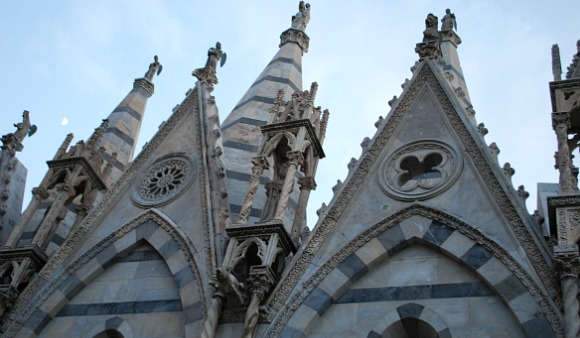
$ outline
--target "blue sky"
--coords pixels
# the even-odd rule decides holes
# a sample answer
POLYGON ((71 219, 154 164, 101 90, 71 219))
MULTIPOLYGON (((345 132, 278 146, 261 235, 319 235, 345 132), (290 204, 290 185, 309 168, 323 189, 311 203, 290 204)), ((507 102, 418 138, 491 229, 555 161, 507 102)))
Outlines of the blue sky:
MULTIPOLYGON (((164 67, 161 76, 155 78, 155 94, 149 100, 138 142, 137 152, 195 83, 191 71, 205 64, 207 49, 219 40, 229 56, 226 65, 218 71, 219 83, 213 91, 223 120, 277 51, 280 33, 290 26, 290 17, 297 12, 298 1, 98 1, 53 1, 4 1, 0 17, 3 75, 0 90, 1 134, 12 132, 24 109, 31 111, 31 120, 39 129, 36 135, 24 141, 24 151, 17 156, 30 170, 24 205, 28 204, 32 187, 37 186, 46 171, 45 161, 51 158, 67 133, 74 132, 76 140, 85 139, 116 106, 132 87, 133 79, 143 76, 156 53, 164 67), (65 116, 71 121, 66 127, 59 124, 65 116)), ((496 142, 500 149, 500 163, 510 162, 515 169, 514 186, 524 185, 531 195, 527 205, 530 213, 536 208, 535 189, 537 182, 557 182, 557 173, 554 169, 555 136, 551 128, 548 82, 552 80, 550 50, 552 44, 559 43, 564 73, 572 58, 580 35, 576 29, 580 1, 351 1, 311 0, 311 21, 306 30, 310 38, 310 50, 303 58, 303 82, 305 89, 314 81, 320 83, 316 103, 330 110, 331 114, 325 146, 327 157, 319 164, 318 189, 312 193, 309 209, 309 226, 315 225, 315 209, 332 198, 332 187, 338 179, 344 180, 351 157, 360 157, 362 139, 375 133, 374 121, 388 113, 388 100, 402 92, 401 84, 412 75, 409 69, 418 59, 413 47, 421 40, 425 16, 431 12, 442 18, 447 7, 457 16, 458 32, 463 41, 459 48, 459 55, 478 122, 484 122, 489 131, 487 143, 496 142)))

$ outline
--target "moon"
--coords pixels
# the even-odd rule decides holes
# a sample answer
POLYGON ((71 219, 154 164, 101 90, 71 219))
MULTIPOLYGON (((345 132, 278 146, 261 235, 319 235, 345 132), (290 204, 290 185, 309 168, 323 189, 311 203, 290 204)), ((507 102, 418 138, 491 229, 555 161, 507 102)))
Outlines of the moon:
POLYGON ((63 117, 63 118, 60 123, 63 127, 64 126, 68 125, 69 121, 67 117, 63 117))

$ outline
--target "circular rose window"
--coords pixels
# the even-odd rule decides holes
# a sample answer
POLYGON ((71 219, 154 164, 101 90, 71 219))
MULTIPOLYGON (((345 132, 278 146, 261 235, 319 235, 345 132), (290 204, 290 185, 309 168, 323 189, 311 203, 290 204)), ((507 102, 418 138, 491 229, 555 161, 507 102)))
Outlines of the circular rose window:
POLYGON ((182 193, 191 182, 194 174, 195 168, 190 160, 183 156, 171 156, 173 157, 163 159, 155 163, 147 170, 144 173, 134 186, 132 195, 133 199, 137 204, 145 206, 161 205, 170 201, 182 193))
POLYGON ((389 195, 397 199, 410 200, 425 199, 443 191, 447 188, 457 179, 462 167, 462 160, 457 152, 449 146, 441 142, 432 140, 424 140, 409 144, 397 150, 382 163, 380 179, 382 189, 389 195))

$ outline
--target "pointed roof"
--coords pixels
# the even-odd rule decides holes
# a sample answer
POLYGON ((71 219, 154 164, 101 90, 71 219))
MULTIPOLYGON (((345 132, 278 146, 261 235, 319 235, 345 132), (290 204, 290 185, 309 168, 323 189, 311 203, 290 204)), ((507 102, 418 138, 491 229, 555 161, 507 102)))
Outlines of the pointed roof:
POLYGON ((104 157, 107 162, 112 160, 114 161, 112 171, 107 180, 107 184, 109 185, 117 180, 133 158, 138 137, 148 98, 152 96, 154 92, 154 85, 152 81, 153 76, 161 72, 162 67, 158 60, 157 56, 155 56, 155 61, 149 65, 149 69, 143 77, 135 79, 132 90, 127 95, 110 114, 108 117, 109 125, 105 131, 99 145, 105 147, 106 151, 104 157), (115 153, 116 159, 113 158, 115 153))
MULTIPOLYGON (((358 278, 370 269, 365 263, 366 251, 360 257, 354 257, 353 250, 367 243, 382 243, 389 255, 413 243, 403 242, 398 248, 387 248, 388 244, 395 245, 397 238, 380 235, 391 226, 386 224, 392 220, 408 238, 423 237, 427 228, 412 221, 401 222, 414 216, 414 209, 432 208, 440 214, 450 215, 463 221, 456 229, 476 241, 473 251, 486 244, 492 253, 503 260, 513 261, 520 271, 509 277, 521 281, 554 328, 559 326, 558 309, 551 300, 558 287, 552 272, 548 248, 527 211, 525 204, 512 185, 510 177, 498 164, 494 154, 483 138, 473 117, 470 103, 447 74, 450 65, 456 67, 455 72, 462 75, 450 53, 446 58, 438 46, 424 43, 418 49, 421 59, 415 66, 413 77, 405 86, 402 96, 395 101, 388 116, 376 124, 378 131, 365 148, 360 158, 352 164, 346 181, 336 189, 334 196, 328 207, 321 211, 321 217, 307 240, 302 246, 272 297, 271 306, 277 309, 285 305, 292 312, 297 304, 307 304, 303 301, 327 274, 350 274, 346 277, 358 278), (307 286, 312 289, 308 291, 297 285, 307 286), (332 273, 335 268, 343 272, 332 273), (477 236, 468 235, 477 231, 477 236)), ((447 243, 446 252, 472 264, 468 249, 458 237, 447 243)), ((275 318, 270 328, 275 331, 291 317, 281 310, 286 315, 275 318)), ((475 272, 484 265, 473 264, 475 272)), ((436 216, 429 216, 434 222, 439 221, 436 216)), ((444 227, 453 225, 442 222, 444 227)), ((530 318, 521 318, 522 323, 530 318)))
MULTIPOLYGON (((224 159, 226 169, 227 183, 231 212, 235 221, 246 192, 251 173, 251 158, 256 155, 262 135, 259 127, 267 123, 270 109, 275 101, 278 90, 283 90, 287 99, 295 91, 302 90, 302 54, 308 51, 309 39, 304 30, 309 18, 310 5, 305 8, 300 8, 300 12, 293 17, 292 27, 282 33, 279 50, 224 121, 221 128, 223 137, 224 159)), ((257 199, 249 217, 259 217, 264 201, 262 197, 257 199)), ((263 177, 260 181, 262 185, 266 182, 267 178, 263 177)), ((261 187, 259 191, 264 191, 261 187)))

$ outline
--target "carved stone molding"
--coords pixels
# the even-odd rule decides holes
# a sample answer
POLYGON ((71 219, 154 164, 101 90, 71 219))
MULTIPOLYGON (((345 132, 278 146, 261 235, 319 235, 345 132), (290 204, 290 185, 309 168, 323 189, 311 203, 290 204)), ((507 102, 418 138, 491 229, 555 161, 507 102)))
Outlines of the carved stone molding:
POLYGON ((561 279, 567 276, 577 279, 578 275, 580 266, 580 257, 578 247, 577 245, 559 245, 554 247, 554 259, 558 273, 561 279))
POLYGON ((280 37, 280 43, 279 47, 281 47, 287 43, 294 43, 298 45, 302 49, 303 53, 307 53, 309 45, 309 37, 304 31, 290 28, 283 32, 280 37))
POLYGON ((134 80, 133 88, 142 88, 148 93, 148 97, 151 97, 154 93, 154 86, 153 82, 146 78, 139 78, 134 80))
MULTIPOLYGON (((303 302, 325 277, 329 274, 341 263, 361 247, 388 229, 413 216, 419 215, 439 222, 457 231, 492 252, 495 257, 505 265, 522 284, 526 286, 527 290, 537 303, 556 332, 564 333, 564 326, 561 320, 560 311, 552 301, 549 295, 545 293, 523 266, 518 263, 500 244, 473 227, 441 211, 418 204, 415 204, 396 213, 373 226, 352 240, 315 271, 312 276, 301 284, 299 289, 286 290, 283 286, 274 290, 274 297, 270 304, 271 308, 277 310, 277 316, 272 319, 272 324, 263 336, 270 338, 278 337, 283 328, 303 302), (293 297, 287 300, 284 305, 278 306, 277 296, 290 291, 295 291, 293 297)), ((301 264, 312 259, 315 253, 309 250, 314 246, 318 247, 322 246, 322 241, 316 238, 316 228, 313 235, 309 239, 296 264, 289 267, 291 272, 299 268, 301 264)), ((329 214, 335 211, 331 210, 329 214)))

